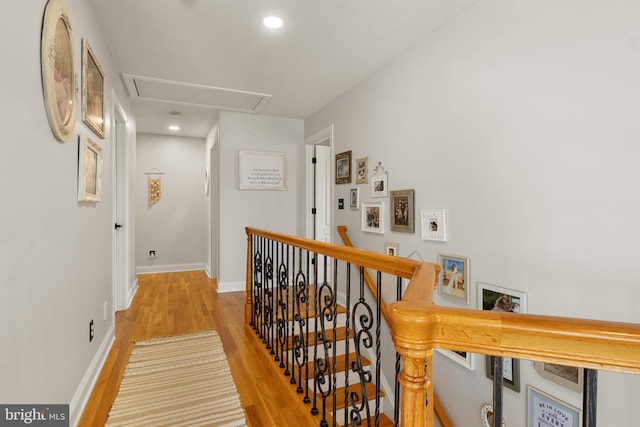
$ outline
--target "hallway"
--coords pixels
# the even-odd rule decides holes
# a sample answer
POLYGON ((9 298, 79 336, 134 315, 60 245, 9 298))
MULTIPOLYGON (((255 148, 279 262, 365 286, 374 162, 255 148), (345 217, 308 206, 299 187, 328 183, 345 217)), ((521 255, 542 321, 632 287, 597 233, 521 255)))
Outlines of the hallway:
POLYGON ((210 281, 202 270, 185 272, 138 275, 139 287, 130 309, 116 314, 116 339, 84 411, 79 426, 99 426, 104 424, 116 395, 130 354, 135 341, 156 337, 188 333, 210 329, 215 329, 221 337, 227 357, 247 418, 247 426, 316 425, 320 421, 311 415, 308 407, 303 404, 288 380, 276 367, 275 363, 253 331, 244 325, 244 292, 225 293, 219 294, 215 292, 215 282, 210 281))

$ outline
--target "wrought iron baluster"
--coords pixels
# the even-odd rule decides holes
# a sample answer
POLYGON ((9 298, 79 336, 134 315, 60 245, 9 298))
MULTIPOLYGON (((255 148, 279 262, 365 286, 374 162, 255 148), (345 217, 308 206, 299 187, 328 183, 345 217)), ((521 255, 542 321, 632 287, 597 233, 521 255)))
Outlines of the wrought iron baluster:
MULTIPOLYGON (((396 427, 399 426, 400 395, 401 389, 399 380, 399 376, 401 371, 401 359, 400 355, 396 350, 395 357, 395 383, 394 406, 394 418, 393 422, 396 427)), ((402 286, 403 282, 401 277, 397 277, 396 301, 400 301, 402 298, 402 286)))
MULTIPOLYGON (((350 273, 347 275, 346 292, 346 313, 345 326, 347 337, 345 344, 345 365, 344 369, 345 375, 344 410, 344 420, 343 425, 348 425, 349 409, 349 387, 350 383, 349 379, 350 365, 350 337, 354 336, 351 325, 350 316, 351 318, 351 264, 347 263, 347 271, 350 273)), ((361 281, 364 281, 364 269, 362 266, 359 271, 361 281)))
POLYGON ((363 275, 361 274, 359 294, 359 300, 354 306, 352 314, 352 321, 354 332, 354 343, 356 360, 351 363, 352 371, 358 374, 360 390, 360 395, 356 392, 350 392, 350 398, 349 419, 352 426, 360 426, 363 418, 370 419, 370 409, 368 403, 366 384, 372 382, 372 377, 371 372, 364 369, 364 366, 362 353, 364 349, 373 347, 373 338, 371 332, 373 325, 373 313, 370 306, 366 301, 365 297, 364 282, 363 275))
POLYGON ((314 275, 314 313, 313 311, 314 319, 314 332, 313 351, 314 369, 313 376, 314 382, 313 403, 311 413, 314 415, 320 414, 317 403, 318 389, 318 385, 316 379, 316 373, 318 369, 317 363, 318 357, 318 344, 319 338, 318 333, 319 327, 320 305, 320 286, 318 286, 318 254, 314 252, 312 260, 314 275))
MULTIPOLYGON (((294 284, 295 299, 293 321, 296 327, 292 332, 293 358, 296 365, 298 374, 297 379, 297 393, 301 394, 304 392, 303 385, 303 369, 307 363, 307 353, 306 349, 307 337, 305 333, 305 327, 308 328, 307 323, 308 319, 302 313, 302 307, 307 304, 308 294, 307 277, 302 269, 302 250, 299 248, 298 268, 294 284)), ((295 382, 295 369, 292 378, 295 382)), ((293 263, 295 267, 295 249, 293 263)))
POLYGON ((381 376, 381 317, 382 293, 382 274, 379 270, 377 273, 377 289, 376 312, 376 370, 375 393, 376 393, 375 400, 375 423, 376 427, 379 427, 380 419, 380 398, 381 376))
POLYGON ((333 409, 332 413, 333 427, 336 427, 337 411, 337 389, 336 385, 337 381, 336 363, 337 351, 337 295, 338 273, 338 260, 334 258, 333 269, 333 293, 334 297, 332 303, 333 329, 332 340, 332 380, 330 383, 332 391, 332 395, 333 409))
POLYGON ((494 427, 498 427, 502 426, 503 414, 502 408, 503 406, 503 387, 504 365, 504 361, 503 357, 495 357, 493 367, 494 380, 493 383, 493 419, 494 427))
POLYGON ((583 417, 583 427, 596 427, 597 417, 597 387, 598 371, 596 370, 584 368, 583 395, 583 408, 584 412, 583 417))
POLYGON ((265 286, 264 284, 265 292, 264 320, 265 330, 265 336, 263 341, 266 345, 266 348, 270 350, 270 354, 274 355, 275 353, 273 349, 273 284, 273 260, 272 256, 273 252, 273 241, 271 245, 267 244, 267 257, 265 261, 265 286))
POLYGON ((320 301, 318 301, 319 308, 320 332, 316 331, 317 340, 322 346, 320 350, 323 353, 315 359, 315 381, 317 393, 319 393, 322 401, 321 427, 327 427, 327 398, 331 395, 333 386, 332 381, 333 377, 332 374, 331 353, 334 343, 335 337, 329 340, 327 331, 328 325, 332 324, 335 317, 334 315, 335 297, 334 290, 327 281, 327 256, 323 254, 324 279, 323 283, 319 291, 320 301))
POLYGON ((251 289, 255 289, 254 293, 253 308, 253 327, 260 337, 262 337, 261 330, 262 302, 263 295, 262 294, 263 290, 262 273, 262 254, 261 249, 262 239, 254 236, 254 249, 255 253, 253 259, 253 277, 254 285, 251 289))

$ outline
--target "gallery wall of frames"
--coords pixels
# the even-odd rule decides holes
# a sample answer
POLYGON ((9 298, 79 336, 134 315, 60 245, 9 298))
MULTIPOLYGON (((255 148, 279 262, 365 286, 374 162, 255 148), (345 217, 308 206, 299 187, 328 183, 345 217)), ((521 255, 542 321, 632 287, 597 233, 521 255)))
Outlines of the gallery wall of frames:
MULTIPOLYGON (((447 208, 440 206, 415 206, 415 189, 395 189, 389 172, 380 161, 370 171, 369 157, 360 157, 352 161, 352 150, 335 155, 335 185, 349 184, 349 207, 352 212, 360 215, 361 232, 380 234, 388 238, 395 233, 414 234, 423 241, 446 245, 448 233, 447 208)), ((441 268, 437 291, 439 296, 453 305, 481 310, 523 313, 527 313, 527 294, 521 291, 480 281, 476 283, 476 297, 472 296, 470 260, 468 256, 440 252, 436 261, 441 268)), ((582 411, 531 385, 526 385, 528 425, 537 425, 536 421, 553 417, 559 427, 576 427, 581 424, 582 411)), ((577 393, 582 393, 583 370, 574 367, 535 362, 534 366, 537 373, 545 379, 564 386, 577 393)), ((482 369, 487 379, 493 382, 494 376, 493 365, 494 357, 444 349, 436 349, 439 353, 468 370, 482 369), (483 363, 477 364, 476 359, 484 359, 483 363)), ((522 393, 520 363, 534 363, 505 357, 503 361, 503 386, 515 393, 522 393)), ((398 242, 384 241, 384 252, 389 256, 403 256, 398 242)))

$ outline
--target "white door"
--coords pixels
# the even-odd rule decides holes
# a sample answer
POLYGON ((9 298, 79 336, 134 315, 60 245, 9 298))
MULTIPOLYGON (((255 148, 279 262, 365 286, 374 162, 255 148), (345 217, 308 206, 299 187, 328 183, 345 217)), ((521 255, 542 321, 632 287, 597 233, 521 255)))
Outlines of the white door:
MULTIPOLYGON (((129 280, 130 266, 129 259, 131 238, 132 234, 131 222, 128 217, 126 168, 127 136, 127 118, 115 94, 113 94, 112 126, 113 154, 113 219, 114 234, 113 243, 113 288, 114 292, 111 312, 127 309, 130 297, 129 280)), ((108 310, 105 306, 105 315, 108 310)))
MULTIPOLYGON (((315 212, 314 219, 314 239, 323 242, 331 242, 331 184, 330 180, 331 172, 331 165, 330 160, 331 148, 327 145, 318 145, 315 145, 314 203, 315 212)), ((325 282, 325 260, 323 256, 319 256, 317 268, 318 276, 318 284, 325 282)), ((331 263, 326 263, 326 280, 330 281, 331 275, 330 271, 331 263)))

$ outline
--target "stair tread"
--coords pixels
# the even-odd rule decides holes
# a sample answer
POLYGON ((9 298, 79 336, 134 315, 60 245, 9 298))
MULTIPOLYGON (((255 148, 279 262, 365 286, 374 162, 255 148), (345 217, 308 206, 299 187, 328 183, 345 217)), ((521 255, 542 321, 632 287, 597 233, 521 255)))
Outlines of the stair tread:
MULTIPOLYGON (((345 365, 346 355, 342 354, 336 356, 336 372, 345 372, 345 365)), ((372 363, 365 357, 363 357, 362 359, 363 366, 368 366, 372 363)), ((314 360, 309 362, 310 372, 315 372, 314 367, 315 369, 315 364, 314 360)), ((349 353, 349 361, 355 361, 356 357, 355 353, 349 353)), ((334 358, 332 356, 331 360, 334 358)))
MULTIPOLYGON (((335 331, 336 335, 336 341, 344 341, 347 337, 347 332, 346 327, 337 327, 335 331)), ((309 338, 309 342, 307 343, 307 347, 314 346, 316 343, 321 344, 325 341, 323 340, 318 340, 318 334, 310 332, 311 337, 309 338)), ((332 328, 325 331, 326 341, 332 341, 334 333, 332 328)), ((293 349, 293 340, 295 336, 289 336, 288 343, 288 349, 293 349)), ((349 336, 352 337, 352 332, 349 336)))

